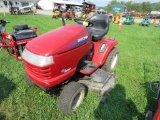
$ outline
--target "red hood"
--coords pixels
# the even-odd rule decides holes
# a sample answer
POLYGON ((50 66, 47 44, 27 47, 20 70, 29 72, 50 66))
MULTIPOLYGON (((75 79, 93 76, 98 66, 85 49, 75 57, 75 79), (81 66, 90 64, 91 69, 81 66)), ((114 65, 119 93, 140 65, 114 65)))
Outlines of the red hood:
POLYGON ((89 35, 85 27, 80 25, 74 24, 69 24, 71 25, 66 25, 54 30, 44 34, 36 38, 35 38, 26 45, 27 50, 28 50, 33 53, 40 55, 47 56, 49 56, 64 52, 79 46, 83 44, 89 40, 90 40, 89 35), (86 38, 85 40, 83 39, 86 38))

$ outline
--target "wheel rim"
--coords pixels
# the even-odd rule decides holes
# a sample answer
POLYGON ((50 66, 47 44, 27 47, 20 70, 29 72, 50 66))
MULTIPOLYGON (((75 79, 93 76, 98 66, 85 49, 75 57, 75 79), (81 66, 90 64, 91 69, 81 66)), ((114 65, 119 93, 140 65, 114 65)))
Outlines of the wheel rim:
POLYGON ((116 66, 118 58, 118 54, 116 53, 112 60, 111 65, 111 69, 112 69, 116 66))
POLYGON ((83 91, 85 90, 82 90, 78 92, 78 95, 77 93, 73 99, 73 101, 71 107, 72 111, 73 111, 79 106, 82 101, 84 97, 85 92, 83 91))

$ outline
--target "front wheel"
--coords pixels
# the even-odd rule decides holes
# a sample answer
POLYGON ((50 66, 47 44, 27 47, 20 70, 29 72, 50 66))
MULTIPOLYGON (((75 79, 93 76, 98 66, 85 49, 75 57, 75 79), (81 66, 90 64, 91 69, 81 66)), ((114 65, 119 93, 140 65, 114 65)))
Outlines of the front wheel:
POLYGON ((102 69, 108 72, 109 72, 115 69, 118 62, 119 56, 119 52, 117 48, 113 48, 108 57, 106 60, 106 61, 102 67, 102 69))
POLYGON ((81 84, 77 82, 70 82, 69 84, 65 86, 61 94, 60 95, 58 103, 59 108, 64 114, 68 115, 72 114, 81 103, 83 101, 85 94, 85 87, 81 84))

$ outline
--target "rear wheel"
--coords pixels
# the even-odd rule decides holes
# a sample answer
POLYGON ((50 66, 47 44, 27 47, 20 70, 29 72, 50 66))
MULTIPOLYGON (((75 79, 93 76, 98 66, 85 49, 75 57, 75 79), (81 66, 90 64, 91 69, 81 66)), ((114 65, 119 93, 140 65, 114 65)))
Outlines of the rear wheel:
POLYGON ((10 54, 14 54, 14 50, 13 47, 8 47, 8 50, 10 54))
POLYGON ((119 56, 119 52, 117 48, 113 48, 108 57, 106 61, 102 67, 102 69, 108 72, 113 71, 115 69, 118 62, 119 56))
POLYGON ((65 86, 61 94, 60 95, 59 99, 58 104, 60 110, 67 115, 68 115, 72 114, 81 103, 83 101, 85 94, 85 87, 81 84, 77 82, 70 82, 69 84, 65 86))
POLYGON ((35 84, 26 73, 26 78, 25 79, 26 83, 30 86, 34 86, 35 84))

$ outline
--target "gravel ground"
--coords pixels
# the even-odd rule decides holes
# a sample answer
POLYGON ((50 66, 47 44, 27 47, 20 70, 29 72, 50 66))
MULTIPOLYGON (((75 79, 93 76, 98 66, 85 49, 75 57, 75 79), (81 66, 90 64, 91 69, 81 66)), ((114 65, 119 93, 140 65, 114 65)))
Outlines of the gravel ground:
MULTIPOLYGON (((37 9, 37 13, 36 14, 49 15, 51 15, 52 17, 53 12, 51 11, 45 10, 41 10, 37 9)), ((4 13, 9 12, 8 9, 9 8, 7 8, 0 8, 0 12, 2 13, 6 12, 4 13)), ((140 23, 142 20, 142 18, 135 18, 135 23, 140 23)), ((152 18, 151 23, 153 23, 153 19, 152 18)), ((158 20, 156 20, 156 23, 158 23, 158 20)), ((124 20, 126 19, 124 18, 123 18, 124 20)))
MULTIPOLYGON (((51 15, 52 15, 52 11, 42 10, 37 9, 37 13, 36 14, 51 15)), ((9 8, 0 8, 0 12, 5 13, 3 12, 8 13, 9 12, 9 8)))

